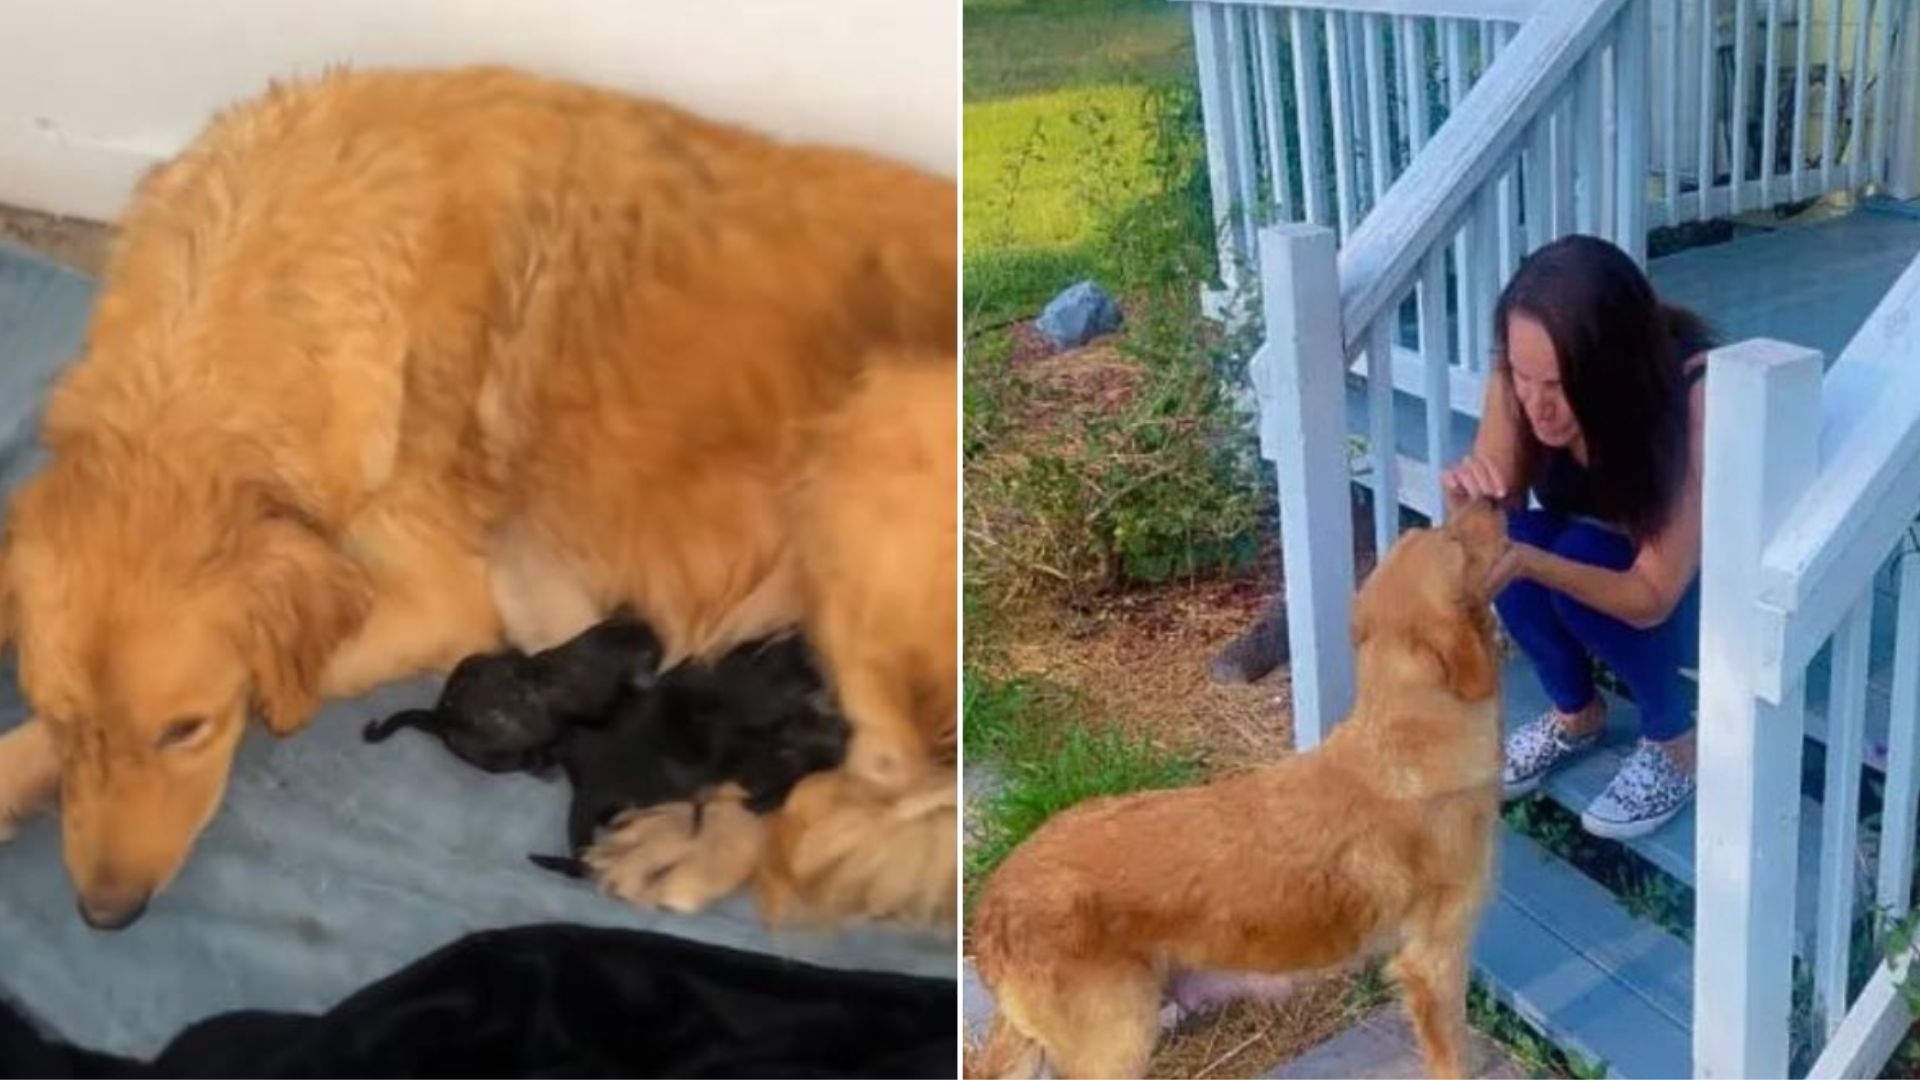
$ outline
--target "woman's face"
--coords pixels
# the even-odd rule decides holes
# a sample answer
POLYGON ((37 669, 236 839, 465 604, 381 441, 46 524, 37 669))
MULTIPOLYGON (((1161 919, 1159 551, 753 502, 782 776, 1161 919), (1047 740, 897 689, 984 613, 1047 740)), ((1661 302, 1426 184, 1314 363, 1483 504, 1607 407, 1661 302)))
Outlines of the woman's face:
POLYGON ((1516 312, 1510 315, 1507 331, 1507 361, 1514 389, 1534 435, 1543 445, 1564 449, 1579 439, 1581 431, 1563 391, 1558 359, 1551 339, 1544 327, 1528 314, 1516 312))

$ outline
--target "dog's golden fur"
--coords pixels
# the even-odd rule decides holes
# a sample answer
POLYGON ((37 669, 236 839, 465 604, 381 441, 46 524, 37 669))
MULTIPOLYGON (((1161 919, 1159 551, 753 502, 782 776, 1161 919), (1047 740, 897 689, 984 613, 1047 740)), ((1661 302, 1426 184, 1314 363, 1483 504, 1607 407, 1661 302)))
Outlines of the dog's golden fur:
POLYGON ((952 929, 957 895, 957 547, 958 425, 952 359, 896 354, 872 359, 853 395, 809 433, 804 471, 791 503, 809 639, 819 650, 852 730, 848 767, 805 778, 768 822, 742 812, 693 814, 689 806, 663 808, 609 834, 586 857, 596 879, 609 892, 639 903, 695 909, 754 880, 767 916, 780 921, 816 921, 858 915, 952 929))
POLYGON ((847 151, 787 146, 622 95, 497 69, 339 73, 272 91, 219 117, 187 151, 146 178, 124 218, 84 351, 51 397, 43 432, 52 457, 8 510, 4 605, 39 734, 22 736, 0 811, 20 810, 58 764, 66 861, 85 910, 112 919, 167 883, 217 806, 247 715, 257 711, 277 734, 299 730, 321 700, 449 664, 504 637, 529 648, 556 643, 622 603, 653 622, 674 657, 705 653, 802 621, 806 601, 786 509, 810 426, 849 396, 874 349, 928 349, 950 379, 956 319, 955 189, 951 183, 847 151))
POLYGON ((996 1023, 975 1067, 989 1075, 1032 1075, 1045 1059, 1061 1076, 1141 1076, 1156 1040, 1163 986, 1178 971, 1313 972, 1387 950, 1431 1076, 1462 1075, 1467 951, 1491 873, 1500 766, 1498 681, 1485 575, 1506 541, 1499 514, 1484 505, 1465 512, 1443 529, 1413 531, 1400 541, 1359 592, 1353 618, 1358 690, 1350 717, 1316 750, 1208 786, 1099 800, 1064 812, 1037 831, 985 882, 972 927, 978 969, 997 999, 996 1023))

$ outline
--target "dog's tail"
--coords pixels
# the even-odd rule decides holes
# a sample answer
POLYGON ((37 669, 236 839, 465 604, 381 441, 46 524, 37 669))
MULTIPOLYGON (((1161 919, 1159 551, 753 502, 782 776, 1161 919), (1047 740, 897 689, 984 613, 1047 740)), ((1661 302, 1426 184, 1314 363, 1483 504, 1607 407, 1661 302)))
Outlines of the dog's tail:
POLYGON ((366 742, 375 743, 383 741, 403 728, 411 727, 430 732, 436 731, 438 726, 438 715, 433 709, 410 709, 395 714, 383 720, 376 719, 368 722, 363 731, 363 738, 366 742))
POLYGON ((1041 1045, 1021 1031, 1002 1014, 996 1013, 990 1023, 986 1037, 976 1049, 970 1047, 963 1075, 970 1078, 1003 1078, 1007 1080, 1034 1080, 1044 1074, 1044 1054, 1041 1045))

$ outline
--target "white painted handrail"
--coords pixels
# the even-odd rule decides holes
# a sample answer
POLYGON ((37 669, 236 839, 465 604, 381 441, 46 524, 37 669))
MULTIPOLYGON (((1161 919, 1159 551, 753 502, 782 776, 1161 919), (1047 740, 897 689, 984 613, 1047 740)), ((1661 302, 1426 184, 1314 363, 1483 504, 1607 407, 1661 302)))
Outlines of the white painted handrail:
POLYGON ((1468 93, 1454 117, 1434 136, 1379 207, 1359 226, 1340 252, 1343 319, 1350 349, 1359 348, 1366 328, 1406 291, 1426 252, 1448 236, 1476 193, 1508 163, 1528 125, 1564 90, 1569 70, 1597 45, 1629 0, 1568 0, 1548 6, 1522 26, 1507 48, 1507 63, 1495 65, 1468 93))
POLYGON ((1794 920, 1803 734, 1824 739, 1826 760, 1811 965, 1817 1060, 1811 1075, 1875 1075, 1912 1019, 1895 987, 1896 972, 1883 967, 1859 996, 1849 994, 1853 938, 1864 895, 1860 809, 1869 724, 1876 709, 1885 717, 1885 786, 1872 903, 1897 915, 1910 908, 1920 807, 1920 557, 1905 542, 1920 507, 1920 381, 1911 374, 1920 273, 1917 259, 1827 373, 1816 353, 1771 342, 1748 342, 1714 352, 1708 359, 1702 589, 1694 1039, 1696 1073, 1703 1076, 1784 1075, 1787 1065, 1794 920), (1831 671, 1819 725, 1807 723, 1809 667, 1830 643, 1831 671), (1875 648, 1875 606, 1894 603, 1892 639, 1875 648), (1875 684, 1870 657, 1891 655, 1891 687, 1875 684), (1894 560, 1897 597, 1882 595, 1879 570, 1894 560))
POLYGON ((1756 690, 1777 704, 1790 674, 1803 668, 1840 623, 1848 604, 1868 587, 1882 557, 1903 535, 1920 501, 1920 373, 1912 363, 1920 353, 1920 262, 1914 263, 1894 284, 1828 374, 1820 454, 1823 482, 1807 492, 1764 550, 1759 570, 1758 621, 1767 637, 1756 676, 1756 690))

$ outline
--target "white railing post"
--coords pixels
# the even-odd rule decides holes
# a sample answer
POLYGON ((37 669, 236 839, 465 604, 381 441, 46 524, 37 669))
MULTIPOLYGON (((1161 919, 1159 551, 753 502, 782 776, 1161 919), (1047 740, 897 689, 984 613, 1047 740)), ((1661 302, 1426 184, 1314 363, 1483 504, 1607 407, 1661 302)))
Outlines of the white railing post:
POLYGON ((1304 223, 1263 227, 1259 241, 1271 408, 1263 419, 1262 445, 1273 451, 1278 483, 1283 562, 1292 663, 1295 748, 1301 750, 1317 745, 1350 705, 1353 681, 1348 612, 1354 583, 1353 542, 1345 425, 1345 360, 1333 231, 1304 223))
POLYGON ((1753 340, 1715 351, 1708 362, 1703 523, 1702 593, 1693 1038, 1696 1077, 1787 1076, 1804 690, 1798 677, 1777 706, 1753 692, 1759 642, 1752 633, 1762 557, 1767 540, 1817 475, 1823 369, 1819 352, 1773 341, 1753 340))
POLYGON ((1237 159, 1240 151, 1238 110, 1246 108, 1246 103, 1234 99, 1232 65, 1241 61, 1230 46, 1227 21, 1232 13, 1228 5, 1200 0, 1191 4, 1191 12, 1210 191, 1219 263, 1219 276, 1227 298, 1239 294, 1243 272, 1250 260, 1252 238, 1243 232, 1243 209, 1239 204, 1239 179, 1246 164, 1237 159))

